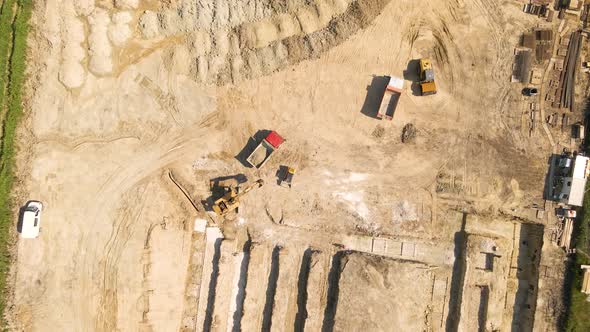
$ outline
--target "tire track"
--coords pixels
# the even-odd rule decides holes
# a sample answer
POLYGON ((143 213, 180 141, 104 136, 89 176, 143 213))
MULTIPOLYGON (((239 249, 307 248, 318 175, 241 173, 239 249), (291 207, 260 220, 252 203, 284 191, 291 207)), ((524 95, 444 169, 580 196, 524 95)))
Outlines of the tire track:
MULTIPOLYGON (((505 36, 505 31, 504 27, 506 22, 502 13, 502 8, 498 5, 497 0, 474 0, 472 3, 481 14, 490 30, 491 34, 491 40, 493 41, 494 45, 493 49, 495 53, 496 62, 495 63, 494 68, 502 68, 502 63, 506 61, 506 57, 502 57, 502 51, 508 48, 507 39, 505 36)), ((501 71, 493 70, 491 74, 495 81, 501 81, 505 80, 505 75, 501 71)))
POLYGON ((117 310, 118 306, 117 291, 118 266, 122 253, 125 248, 128 241, 133 234, 135 228, 141 216, 146 203, 145 195, 149 188, 151 183, 139 185, 137 189, 130 192, 128 197, 122 200, 123 205, 114 224, 110 237, 103 251, 105 254, 100 260, 99 266, 101 266, 102 272, 102 281, 98 311, 95 327, 96 331, 113 331, 117 330, 117 310), (139 201, 139 204, 131 204, 136 202, 139 201))
MULTIPOLYGON (((147 148, 138 152, 121 167, 109 176, 95 195, 96 198, 92 205, 85 208, 91 218, 86 222, 94 227, 106 227, 105 223, 110 219, 109 214, 121 198, 129 194, 131 189, 147 177, 159 171, 162 167, 198 151, 198 145, 189 143, 201 141, 204 135, 203 130, 193 129, 173 135, 162 135, 155 144, 159 148, 151 150, 147 148)), ((105 269, 103 252, 105 247, 96 247, 82 250, 78 253, 78 261, 81 263, 76 266, 75 274, 80 275, 79 284, 73 285, 79 293, 79 298, 88 300, 81 301, 78 310, 81 314, 98 312, 93 328, 97 330, 112 331, 113 324, 116 324, 116 310, 109 309, 109 312, 104 312, 107 303, 113 303, 116 296, 116 278, 103 279, 99 286, 95 281, 94 275, 103 276, 105 269), (113 292, 108 294, 105 285, 114 285, 113 292), (100 261, 104 262, 98 266, 94 263, 100 261), (100 295, 97 303, 96 296, 97 291, 100 295), (107 323, 106 319, 112 323, 107 323)), ((113 230, 107 245, 114 248, 123 244, 126 240, 118 239, 116 247, 111 244, 117 231, 113 230)), ((90 318, 81 320, 77 330, 87 330, 89 327, 81 322, 93 320, 90 318)), ((122 222, 118 221, 114 227, 122 227, 122 222)), ((215 137, 209 134, 209 139, 216 141, 215 137)), ((114 266, 112 257, 108 266, 114 266)), ((91 236, 92 233, 86 233, 83 237, 91 236)), ((134 215, 130 211, 128 215, 134 215)))

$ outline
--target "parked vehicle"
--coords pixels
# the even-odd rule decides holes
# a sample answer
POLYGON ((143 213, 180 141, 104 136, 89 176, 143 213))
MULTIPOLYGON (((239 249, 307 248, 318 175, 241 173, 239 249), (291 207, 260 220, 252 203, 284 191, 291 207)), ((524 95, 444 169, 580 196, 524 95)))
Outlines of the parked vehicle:
POLYGON ((434 71, 430 59, 420 59, 420 83, 421 95, 423 96, 435 94, 437 93, 437 89, 434 78, 434 71))
POLYGON ((523 95, 528 96, 534 96, 538 95, 538 89, 536 88, 527 87, 522 90, 523 95))
POLYGON ((30 201, 25 208, 22 218, 21 238, 34 238, 38 237, 40 230, 41 214, 43 207, 42 203, 37 201, 30 201))
POLYGON ((392 120, 394 114, 401 95, 403 91, 403 87, 404 81, 402 78, 391 76, 384 92, 380 106, 377 113, 377 118, 381 119, 384 117, 389 120, 392 120))

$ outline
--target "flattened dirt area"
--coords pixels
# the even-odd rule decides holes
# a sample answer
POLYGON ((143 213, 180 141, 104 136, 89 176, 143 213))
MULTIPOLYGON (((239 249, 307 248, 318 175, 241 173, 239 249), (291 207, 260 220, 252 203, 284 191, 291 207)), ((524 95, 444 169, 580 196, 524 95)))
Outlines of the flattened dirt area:
POLYGON ((420 330, 424 325, 424 312, 429 310, 432 290, 432 276, 426 264, 383 259, 373 256, 358 254, 352 254, 344 258, 339 290, 339 298, 335 320, 334 331, 366 330, 373 331, 385 331, 397 326, 403 326, 411 330, 420 330))
MULTIPOLYGON (((236 1, 222 0, 144 1, 36 0, 31 43, 31 76, 29 108, 21 129, 19 176, 28 195, 18 198, 44 201, 42 236, 35 240, 18 242, 11 321, 14 329, 74 331, 177 330, 184 326, 185 296, 189 291, 191 240, 196 212, 168 178, 171 170, 197 201, 210 198, 209 181, 219 177, 241 175, 251 182, 261 177, 267 184, 243 197, 239 218, 227 227, 239 228, 271 220, 319 233, 401 236, 452 241, 457 225, 445 219, 447 209, 461 207, 493 214, 508 211, 515 214, 541 194, 545 165, 541 157, 548 144, 543 136, 521 135, 519 118, 512 113, 522 98, 509 82, 513 53, 520 32, 536 23, 521 12, 520 2, 488 0, 460 1, 365 0, 311 1, 236 1), (261 170, 246 167, 240 155, 259 130, 276 130, 287 140, 261 170), (392 121, 374 119, 384 75, 404 77, 405 87, 392 121), (415 95, 417 74, 414 60, 429 56, 435 68, 438 94, 426 97, 415 95), (276 185, 276 172, 281 164, 298 169, 291 190, 276 185), (416 129, 415 141, 402 144, 402 128, 410 122, 416 129)), ((406 276, 395 263, 375 264, 375 281, 371 275, 362 278, 366 262, 354 257, 344 283, 349 286, 363 279, 370 294, 382 296, 379 289, 415 275, 419 284, 425 276, 415 271, 406 276), (395 270, 396 277, 381 276, 395 270)), ((336 326, 346 326, 347 311, 359 310, 352 300, 337 308, 336 326)), ((408 331, 423 325, 403 314, 397 322, 408 331)), ((399 298, 414 297, 414 288, 399 288, 399 298)), ((372 308, 370 319, 386 314, 372 308)))

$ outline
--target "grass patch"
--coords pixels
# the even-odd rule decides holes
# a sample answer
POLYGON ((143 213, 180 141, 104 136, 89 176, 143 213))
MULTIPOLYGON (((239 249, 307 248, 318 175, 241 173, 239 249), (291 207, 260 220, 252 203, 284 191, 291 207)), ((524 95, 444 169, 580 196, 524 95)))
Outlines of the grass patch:
POLYGON ((5 108, 4 102, 6 95, 5 91, 7 86, 8 76, 8 71, 9 59, 11 51, 13 35, 12 32, 13 28, 14 10, 15 0, 3 0, 0 9, 0 115, 4 114, 5 108))
MULTIPOLYGON (((568 331, 578 331, 582 332, 590 331, 590 303, 586 300, 588 295, 582 293, 581 288, 583 277, 583 272, 579 265, 586 265, 590 264, 590 260, 587 255, 588 251, 588 237, 590 218, 590 194, 586 194, 584 200, 584 206, 581 212, 581 217, 574 223, 574 227, 572 235, 572 240, 577 252, 574 254, 573 261, 568 266, 568 270, 566 273, 566 282, 565 287, 567 308, 565 330, 568 331)), ((586 188, 590 188, 590 185, 586 188)))
POLYGON ((10 200, 10 196, 14 179, 15 149, 15 141, 17 124, 22 114, 22 89, 25 79, 26 53, 27 47, 26 42, 29 29, 29 21, 32 9, 32 0, 4 0, 0 17, 0 109, 4 115, 0 140, 0 273, 0 314, 3 314, 6 306, 6 279, 10 266, 11 259, 10 254, 10 230, 14 227, 13 216, 14 207, 10 200))
MULTIPOLYGON (((587 301, 588 295, 581 293, 581 288, 583 280, 583 272, 579 265, 590 265, 590 203, 590 181, 586 187, 586 194, 584 198, 583 207, 579 212, 579 216, 574 223, 571 242, 576 251, 572 260, 568 264, 565 277, 564 290, 564 300, 566 308, 565 316, 563 318, 563 330, 571 332, 585 332, 590 331, 590 302, 587 301)), ((587 134, 585 144, 586 155, 590 155, 590 138, 587 134)), ((587 101, 586 112, 588 117, 590 109, 590 101, 587 101)))

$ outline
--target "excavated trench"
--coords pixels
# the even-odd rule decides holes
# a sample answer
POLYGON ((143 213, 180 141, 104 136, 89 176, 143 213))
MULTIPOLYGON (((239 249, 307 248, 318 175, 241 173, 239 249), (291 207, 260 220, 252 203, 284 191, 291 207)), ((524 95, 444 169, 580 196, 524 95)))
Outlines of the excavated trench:
POLYGON ((249 240, 245 242, 243 249, 243 254, 244 256, 240 266, 238 286, 238 292, 235 301, 235 311, 232 318, 233 320, 233 324, 232 331, 236 332, 241 331, 241 322, 243 315, 243 311, 246 294, 247 278, 250 259, 250 253, 252 242, 249 240))
POLYGON ((277 286, 279 274, 279 258, 280 252, 282 248, 280 246, 276 246, 273 250, 272 254, 271 265, 270 271, 268 279, 268 286, 266 292, 266 300, 263 312, 262 331, 267 331, 271 330, 273 309, 275 301, 275 295, 277 290, 277 286))
POLYGON ((297 290, 297 313, 295 319, 294 325, 294 329, 296 332, 300 331, 304 331, 305 325, 305 320, 307 319, 308 315, 306 307, 308 296, 308 287, 309 275, 312 264, 313 255, 318 252, 308 248, 304 253, 301 264, 298 277, 297 290))
POLYGON ((215 243, 215 252, 212 261, 212 268, 211 277, 209 285, 209 290, 207 300, 207 304, 206 311, 203 328, 203 331, 210 331, 212 326, 213 314, 215 302, 215 298, 218 278, 219 274, 219 266, 221 254, 221 249, 222 239, 218 239, 215 243))
POLYGON ((338 303, 339 291, 339 285, 341 273, 346 263, 346 255, 350 252, 346 251, 340 251, 335 254, 332 259, 332 263, 328 277, 328 285, 327 300, 322 327, 322 332, 329 332, 334 330, 335 318, 338 303))

